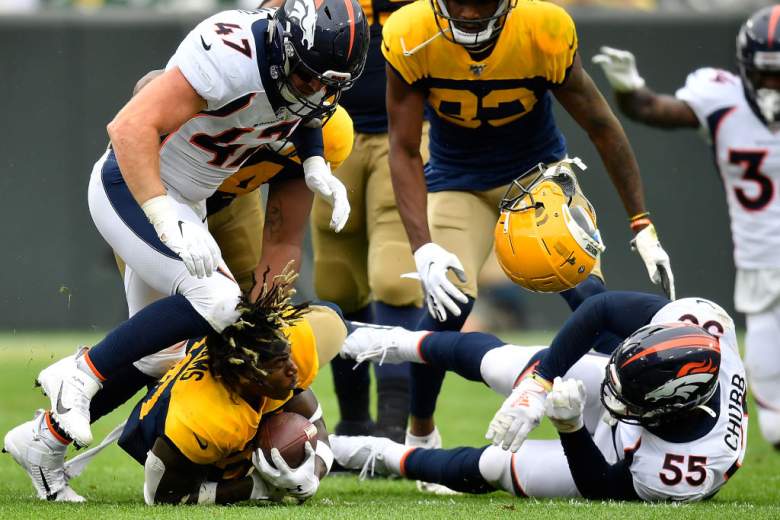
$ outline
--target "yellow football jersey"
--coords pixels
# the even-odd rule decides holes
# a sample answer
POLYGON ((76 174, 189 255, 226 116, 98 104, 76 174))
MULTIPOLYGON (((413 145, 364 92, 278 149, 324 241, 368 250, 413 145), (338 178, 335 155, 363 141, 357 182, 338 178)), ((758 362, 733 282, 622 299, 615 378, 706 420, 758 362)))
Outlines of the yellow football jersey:
POLYGON ((578 45, 574 22, 564 9, 550 3, 531 0, 520 0, 507 16, 504 26, 489 55, 478 61, 462 46, 443 37, 429 0, 419 0, 394 12, 384 24, 382 50, 388 64, 408 84, 423 91, 430 107, 430 161, 426 171, 429 191, 448 189, 484 190, 505 184, 536 163, 561 159, 565 154, 565 143, 553 119, 549 91, 563 84, 572 66, 578 45))
MULTIPOLYGON (((284 171, 288 175, 295 175, 302 176, 303 172, 300 159, 297 155, 294 147, 291 143, 286 147, 278 152, 266 147, 260 149, 234 174, 223 182, 217 191, 238 195, 249 193, 284 171)), ((346 110, 338 105, 335 111, 322 127, 325 160, 330 163, 332 171, 336 169, 350 154, 353 146, 354 136, 352 120, 346 110)))
MULTIPOLYGON (((164 435, 190 460, 198 464, 212 464, 224 470, 247 459, 252 451, 251 441, 255 437, 262 415, 282 407, 295 393, 282 400, 265 399, 257 410, 238 396, 232 393, 219 381, 213 378, 208 368, 209 358, 204 338, 192 345, 186 357, 168 371, 158 384, 135 408, 122 435, 120 445, 139 461, 143 460, 157 438, 164 435)), ((320 369, 315 337, 311 326, 305 318, 285 331, 291 342, 291 355, 298 369, 297 391, 304 390, 310 386, 320 369)))

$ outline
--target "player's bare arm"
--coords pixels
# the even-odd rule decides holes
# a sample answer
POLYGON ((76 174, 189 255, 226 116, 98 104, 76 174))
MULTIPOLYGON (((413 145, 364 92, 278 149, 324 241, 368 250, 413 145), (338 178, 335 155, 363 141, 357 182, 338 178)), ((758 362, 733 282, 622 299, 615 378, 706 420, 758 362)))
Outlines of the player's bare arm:
POLYGON ((143 88, 147 85, 154 79, 164 73, 164 69, 157 69, 147 72, 142 78, 138 80, 133 90, 133 97, 143 88))
POLYGON ((593 63, 599 65, 603 70, 614 92, 621 111, 633 120, 652 126, 663 128, 697 128, 699 123, 694 111, 683 101, 672 96, 656 93, 645 86, 645 81, 639 73, 636 63, 636 57, 629 51, 603 46, 598 54, 593 57, 593 63))
POLYGON ((567 111, 586 132, 596 148, 612 181, 616 188, 629 217, 646 212, 639 169, 634 153, 622 127, 591 78, 583 68, 578 54, 574 61, 569 76, 562 86, 554 91, 555 96, 567 111))
POLYGON ((403 81, 388 64, 386 68, 387 82, 387 95, 386 100, 389 124, 388 128, 389 138, 389 160, 393 187, 399 211, 413 251, 431 241, 427 217, 427 191, 423 170, 423 163, 419 148, 421 142, 424 106, 424 94, 403 81))
POLYGON ((320 480, 326 476, 328 472, 333 459, 331 455, 324 454, 324 452, 330 453, 327 427, 326 427, 317 398, 310 388, 298 394, 285 404, 283 408, 284 412, 293 412, 308 418, 320 416, 311 422, 317 427, 317 456, 315 462, 315 467, 316 475, 320 480), (329 458, 328 462, 323 458, 329 458))
POLYGON ((135 200, 141 204, 154 197, 165 195, 166 191, 160 178, 159 165, 160 136, 174 131, 193 116, 205 108, 206 103, 191 86, 178 68, 174 67, 153 80, 126 104, 108 125, 107 130, 123 176, 135 200))
POLYGON ((177 504, 185 503, 194 504, 205 502, 224 504, 239 502, 250 499, 253 488, 253 479, 249 477, 218 482, 207 482, 206 477, 209 466, 194 463, 181 453, 170 441, 163 437, 158 437, 145 464, 145 492, 151 495, 146 497, 147 502, 177 504), (206 500, 206 494, 214 493, 212 500, 206 500))
MULTIPOLYGON (((300 269, 302 252, 301 248, 313 200, 313 193, 306 188, 305 180, 301 178, 270 181, 263 232, 263 246, 262 255, 255 271, 255 280, 261 282, 265 271, 270 268, 269 279, 280 273, 292 259, 300 269)), ((252 298, 257 298, 262 288, 262 283, 252 288, 252 298)))
POLYGON ((615 98, 622 113, 633 120, 651 126, 668 129, 683 128, 699 128, 699 122, 695 114, 688 104, 676 97, 664 94, 658 94, 646 87, 627 92, 615 92, 615 98))

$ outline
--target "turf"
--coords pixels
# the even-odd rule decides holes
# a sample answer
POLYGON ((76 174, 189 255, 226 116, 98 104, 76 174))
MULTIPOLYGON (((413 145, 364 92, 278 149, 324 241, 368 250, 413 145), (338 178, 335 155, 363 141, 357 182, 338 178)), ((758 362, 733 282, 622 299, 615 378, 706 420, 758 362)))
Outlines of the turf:
MULTIPOLYGON (((749 430, 749 448, 744 466, 715 498, 705 503, 683 506, 667 504, 602 503, 579 500, 546 500, 516 499, 502 492, 478 496, 441 497, 419 493, 411 481, 376 479, 361 482, 352 476, 329 477, 323 483, 317 496, 302 506, 288 505, 257 506, 246 504, 228 507, 147 507, 142 500, 142 468, 114 445, 101 453, 85 473, 72 482, 73 487, 89 500, 85 505, 57 504, 37 501, 28 479, 7 454, 0 457, 0 518, 43 518, 54 512, 59 518, 188 518, 449 518, 543 517, 547 519, 580 517, 597 518, 731 518, 747 514, 754 518, 780 518, 780 455, 762 440, 753 421, 749 430)), ((33 410, 47 405, 47 401, 31 384, 38 370, 54 359, 73 351, 76 345, 97 340, 100 334, 88 333, 8 333, 0 335, 0 434, 31 417, 33 410)), ((440 402, 438 418, 446 446, 483 445, 484 428, 502 399, 483 386, 448 375, 440 402)), ((326 419, 337 414, 329 370, 325 367, 315 384, 315 390, 323 404, 326 419)), ((128 414, 132 402, 94 426, 95 439, 99 439, 128 414)), ((547 335, 516 335, 513 340, 521 344, 545 344, 547 335)), ((535 437, 549 438, 554 435, 549 424, 543 423, 535 437)))

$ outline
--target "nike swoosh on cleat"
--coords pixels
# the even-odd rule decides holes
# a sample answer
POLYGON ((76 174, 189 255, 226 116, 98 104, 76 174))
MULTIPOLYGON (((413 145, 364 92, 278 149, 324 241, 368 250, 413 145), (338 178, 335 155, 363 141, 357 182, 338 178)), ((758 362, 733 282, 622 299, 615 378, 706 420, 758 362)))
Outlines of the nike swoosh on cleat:
POLYGON ((208 442, 205 442, 201 440, 198 436, 198 435, 193 432, 193 436, 195 437, 197 443, 202 450, 206 450, 208 447, 208 442))
POLYGON ((47 494, 47 499, 49 499, 50 491, 51 491, 47 481, 40 467, 40 466, 38 468, 41 479, 47 494))
POLYGON ((210 44, 207 45, 201 34, 200 38, 203 48, 207 51, 209 51, 212 45, 210 44))
POLYGON ((56 410, 58 414, 64 414, 68 413, 71 409, 72 408, 66 408, 62 405, 61 396, 64 383, 61 383, 60 388, 58 394, 56 405, 56 410))

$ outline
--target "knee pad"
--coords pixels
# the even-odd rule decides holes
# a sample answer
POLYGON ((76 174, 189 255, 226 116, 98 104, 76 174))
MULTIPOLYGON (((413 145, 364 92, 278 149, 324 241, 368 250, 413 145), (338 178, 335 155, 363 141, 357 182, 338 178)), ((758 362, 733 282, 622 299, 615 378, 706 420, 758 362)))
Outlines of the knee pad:
POLYGON ((178 290, 184 295, 194 308, 211 326, 218 333, 237 320, 239 313, 236 308, 242 293, 237 283, 219 272, 215 272, 211 277, 200 279, 188 276, 178 290))
POLYGON ((485 481, 495 488, 503 490, 517 496, 513 483, 512 474, 512 453, 495 446, 488 446, 483 452, 479 460, 479 470, 485 481))

